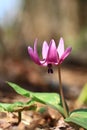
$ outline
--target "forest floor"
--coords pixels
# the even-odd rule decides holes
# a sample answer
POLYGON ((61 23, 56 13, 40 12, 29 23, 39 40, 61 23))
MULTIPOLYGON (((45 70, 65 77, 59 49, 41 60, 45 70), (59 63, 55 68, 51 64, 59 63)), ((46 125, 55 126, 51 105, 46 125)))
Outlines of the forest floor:
MULTIPOLYGON (((33 91, 46 92, 58 92, 59 94, 58 81, 58 76, 57 71, 58 70, 54 69, 54 74, 50 75, 47 72, 47 68, 38 67, 38 66, 26 60, 25 61, 13 60, 9 59, 2 62, 1 61, 0 68, 0 83, 1 81, 0 90, 0 102, 11 103, 16 101, 20 101, 25 102, 30 100, 17 94, 9 87, 6 85, 5 81, 11 81, 20 85, 26 89, 33 91)), ((20 123, 18 124, 17 125, 18 120, 18 116, 17 113, 0 112, 0 130, 85 130, 82 128, 75 128, 77 127, 72 125, 74 124, 69 124, 65 122, 61 114, 51 108, 47 107, 47 111, 43 114, 33 111, 23 111, 22 114, 22 119, 20 123)), ((68 66, 64 65, 66 66, 62 66, 62 80, 64 92, 65 97, 71 111, 73 108, 84 107, 75 104, 76 100, 79 95, 81 91, 83 86, 87 83, 87 68, 83 66, 68 66)), ((43 104, 37 104, 38 107, 42 105, 43 104)))

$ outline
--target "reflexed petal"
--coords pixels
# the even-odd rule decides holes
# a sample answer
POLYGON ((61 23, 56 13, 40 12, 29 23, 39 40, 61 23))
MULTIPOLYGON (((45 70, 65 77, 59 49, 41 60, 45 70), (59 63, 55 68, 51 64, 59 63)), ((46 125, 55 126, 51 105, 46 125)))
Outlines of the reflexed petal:
POLYGON ((49 47, 46 61, 49 63, 54 63, 54 65, 57 61, 58 63, 58 56, 55 42, 54 40, 51 40, 49 47))
POLYGON ((43 59, 46 59, 48 51, 49 46, 48 45, 46 41, 43 42, 42 51, 42 55, 43 59))
MULTIPOLYGON (((37 50, 37 39, 35 39, 34 44, 34 54, 38 56, 37 50)), ((40 57, 38 57, 38 58, 39 58, 40 57)))
POLYGON ((64 42, 63 38, 60 38, 59 44, 57 50, 59 55, 59 59, 61 57, 64 52, 64 42))
POLYGON ((65 58, 69 55, 72 49, 70 46, 69 48, 67 48, 61 57, 59 61, 61 64, 65 58))
POLYGON ((37 53, 33 51, 33 50, 29 45, 28 50, 28 52, 31 58, 36 64, 41 65, 38 55, 34 54, 37 53))

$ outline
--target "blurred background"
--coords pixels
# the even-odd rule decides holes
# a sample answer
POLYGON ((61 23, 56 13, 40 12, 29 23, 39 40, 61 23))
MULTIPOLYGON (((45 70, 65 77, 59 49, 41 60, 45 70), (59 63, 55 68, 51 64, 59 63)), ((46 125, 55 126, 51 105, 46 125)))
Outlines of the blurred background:
POLYGON ((41 50, 41 46, 44 40, 46 40, 49 42, 52 38, 55 39, 57 45, 60 37, 63 37, 65 41, 65 47, 70 46, 72 46, 72 52, 70 56, 66 59, 62 66, 62 80, 64 87, 65 91, 65 95, 67 96, 66 89, 68 93, 68 98, 69 96, 73 97, 73 91, 74 93, 74 97, 76 93, 76 97, 83 86, 87 81, 87 0, 32 0, 0 0, 0 90, 5 92, 9 88, 4 86, 6 86, 5 81, 11 81, 17 83, 30 90, 35 91, 57 91, 57 86, 58 82, 57 77, 57 71, 54 67, 54 74, 50 76, 47 72, 47 68, 40 67, 34 64, 29 57, 27 50, 27 48, 30 44, 33 48, 33 45, 35 38, 38 38, 38 50, 40 55, 41 50))

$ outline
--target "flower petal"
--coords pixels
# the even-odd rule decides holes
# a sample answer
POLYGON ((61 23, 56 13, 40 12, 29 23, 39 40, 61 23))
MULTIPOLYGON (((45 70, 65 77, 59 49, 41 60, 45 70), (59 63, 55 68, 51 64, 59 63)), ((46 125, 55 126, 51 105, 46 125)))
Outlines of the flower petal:
POLYGON ((34 44, 34 53, 39 59, 38 55, 37 50, 37 39, 35 39, 34 44))
POLYGON ((69 48, 67 48, 59 60, 60 65, 64 60, 70 53, 72 49, 70 46, 69 48))
POLYGON ((31 58, 36 64, 41 65, 40 60, 38 56, 37 49, 37 38, 34 43, 34 51, 29 45, 28 50, 28 52, 31 58))
POLYGON ((42 55, 43 59, 46 59, 48 51, 49 46, 48 45, 46 41, 43 42, 42 51, 42 55))
POLYGON ((29 46, 28 48, 28 52, 31 58, 36 64, 40 65, 41 64, 37 55, 36 56, 32 48, 29 46))
POLYGON ((50 41, 50 43, 49 47, 46 61, 49 63, 51 63, 56 64, 58 61, 58 56, 55 42, 53 39, 50 41))
POLYGON ((64 52, 64 42, 63 38, 60 38, 59 44, 57 50, 59 55, 59 59, 61 57, 64 52))

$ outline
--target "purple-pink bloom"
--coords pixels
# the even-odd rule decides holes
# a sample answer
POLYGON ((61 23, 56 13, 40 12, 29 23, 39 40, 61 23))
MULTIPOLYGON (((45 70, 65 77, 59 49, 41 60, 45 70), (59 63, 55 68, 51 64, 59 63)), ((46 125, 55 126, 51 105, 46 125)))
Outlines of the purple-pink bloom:
POLYGON ((70 53, 72 49, 71 47, 66 48, 65 52, 64 49, 64 42, 63 38, 60 38, 60 40, 57 48, 56 45, 56 44, 54 40, 53 39, 51 40, 49 46, 48 44, 45 40, 43 43, 42 50, 42 60, 40 60, 40 59, 37 52, 37 39, 35 40, 34 45, 34 50, 32 47, 28 46, 28 52, 32 60, 37 64, 41 66, 48 66, 48 73, 53 73, 52 66, 53 65, 57 65, 61 64, 64 60, 70 53))

